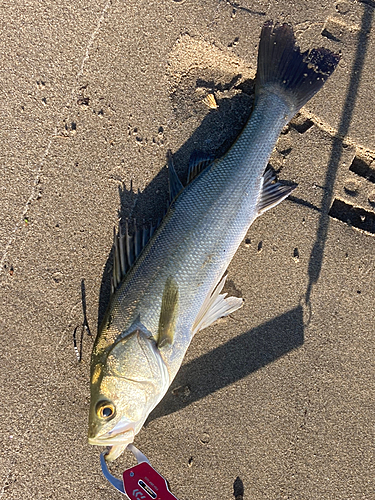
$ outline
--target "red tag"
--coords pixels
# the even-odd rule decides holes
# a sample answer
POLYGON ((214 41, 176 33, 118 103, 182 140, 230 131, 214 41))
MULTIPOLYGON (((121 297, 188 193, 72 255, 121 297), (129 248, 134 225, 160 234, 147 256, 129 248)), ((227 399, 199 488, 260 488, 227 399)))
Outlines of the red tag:
POLYGON ((132 500, 178 500, 169 490, 166 480, 159 474, 146 462, 142 462, 137 465, 124 471, 123 476, 124 489, 127 496, 132 500))

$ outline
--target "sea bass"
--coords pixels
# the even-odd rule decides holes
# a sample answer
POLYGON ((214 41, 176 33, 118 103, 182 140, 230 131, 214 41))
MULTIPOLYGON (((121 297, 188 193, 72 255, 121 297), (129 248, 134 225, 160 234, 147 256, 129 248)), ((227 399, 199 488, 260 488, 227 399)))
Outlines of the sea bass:
POLYGON ((221 294, 225 280, 225 271, 254 219, 287 197, 294 188, 277 182, 275 175, 266 166, 281 130, 307 101, 320 89, 337 65, 339 57, 326 49, 321 48, 301 53, 290 26, 286 24, 274 24, 270 21, 264 24, 260 38, 254 108, 251 116, 241 134, 226 154, 218 160, 196 153, 191 157, 187 184, 184 188, 174 169, 172 160, 169 161, 170 205, 167 213, 154 234, 143 229, 131 237, 119 229, 114 238, 114 274, 113 291, 108 308, 94 344, 91 361, 91 399, 89 421, 89 444, 111 447, 105 460, 115 460, 134 439, 150 413, 163 397, 179 369, 194 334, 242 306, 242 299, 221 294))

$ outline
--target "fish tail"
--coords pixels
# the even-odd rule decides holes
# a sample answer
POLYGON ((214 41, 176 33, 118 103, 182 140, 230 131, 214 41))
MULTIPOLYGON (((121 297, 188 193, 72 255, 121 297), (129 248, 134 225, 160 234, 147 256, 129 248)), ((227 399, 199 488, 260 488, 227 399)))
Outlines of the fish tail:
POLYGON ((257 96, 267 90, 284 94, 287 100, 291 105, 291 111, 293 115, 318 91, 333 72, 339 62, 340 56, 324 48, 319 48, 301 53, 299 46, 298 46, 291 26, 287 24, 274 24, 270 20, 263 25, 259 46, 256 91, 257 96))

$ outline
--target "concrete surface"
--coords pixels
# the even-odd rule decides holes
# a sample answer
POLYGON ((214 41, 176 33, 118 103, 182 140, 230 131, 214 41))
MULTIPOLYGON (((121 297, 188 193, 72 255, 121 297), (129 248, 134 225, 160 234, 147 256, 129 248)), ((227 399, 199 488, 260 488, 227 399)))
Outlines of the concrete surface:
MULTIPOLYGON (((93 334, 105 306, 113 226, 119 213, 155 219, 163 210, 167 189, 165 158, 168 147, 175 153, 179 172, 185 172, 190 151, 198 147, 221 155, 239 132, 250 112, 258 39, 262 23, 268 19, 291 22, 303 47, 325 46, 343 54, 336 73, 282 135, 271 160, 281 177, 300 184, 290 199, 255 222, 229 268, 228 291, 245 297, 245 307, 197 336, 168 395, 151 416, 135 442, 170 483, 173 493, 183 500, 226 498, 246 499, 332 499, 371 500, 374 496, 374 324, 375 144, 372 60, 375 56, 374 1, 278 1, 171 0, 155 1, 81 0, 75 1, 5 1, 0 5, 1 171, 0 283, 1 365, 1 500, 40 499, 121 498, 100 474, 99 449, 86 443, 89 396, 89 360, 93 339, 84 334, 82 363, 77 363, 72 334, 83 323, 82 289, 85 295, 88 323, 93 334), (212 111, 201 101, 208 91, 214 91, 220 108, 212 111), (129 192, 131 179, 135 193, 129 192)), ((110 468, 117 476, 135 461, 127 453, 110 468)))

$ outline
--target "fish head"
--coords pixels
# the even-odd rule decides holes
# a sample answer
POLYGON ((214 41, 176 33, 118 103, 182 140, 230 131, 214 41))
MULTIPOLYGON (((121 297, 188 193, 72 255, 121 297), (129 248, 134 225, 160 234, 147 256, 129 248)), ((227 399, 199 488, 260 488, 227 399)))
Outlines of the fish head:
POLYGON ((115 460, 133 440, 142 427, 149 414, 164 395, 169 385, 169 379, 168 372, 154 340, 149 332, 143 327, 137 327, 134 331, 128 332, 113 344, 102 359, 93 363, 91 373, 91 395, 89 419, 89 431, 88 436, 90 444, 110 447, 106 457, 107 462, 115 460))

